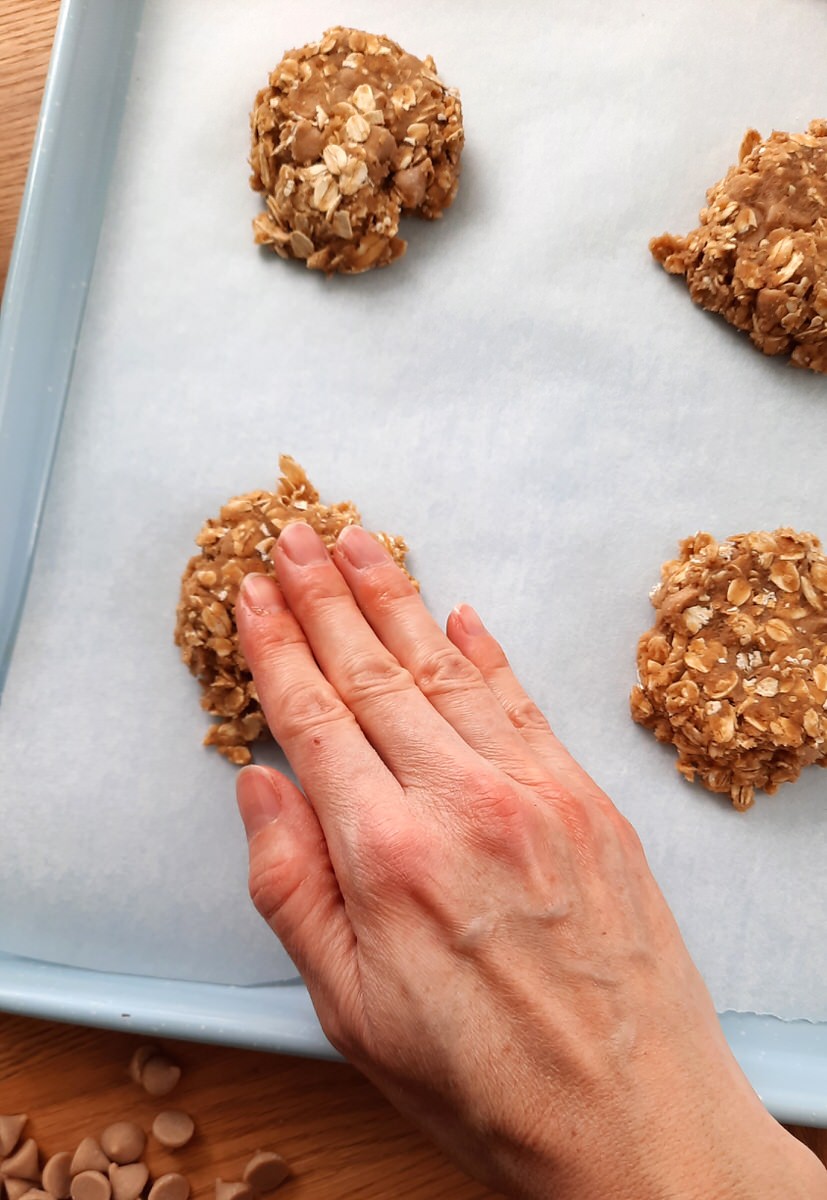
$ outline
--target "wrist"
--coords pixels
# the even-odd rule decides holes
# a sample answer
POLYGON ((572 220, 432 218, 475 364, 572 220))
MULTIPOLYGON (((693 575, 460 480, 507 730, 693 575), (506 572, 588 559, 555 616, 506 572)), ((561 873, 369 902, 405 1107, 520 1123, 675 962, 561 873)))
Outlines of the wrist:
POLYGON ((623 1115, 605 1119, 579 1136, 573 1134, 565 1150, 557 1143, 553 1154, 539 1155, 511 1174, 512 1189, 506 1193, 520 1200, 611 1200, 827 1200, 827 1169, 812 1152, 770 1116, 733 1059, 716 1085, 713 1072, 698 1089, 678 1073, 669 1076, 668 1086, 649 1094, 656 1102, 646 1111, 631 1112, 632 1097, 622 1097, 623 1115))
POLYGON ((630 1190, 628 1195, 652 1200, 827 1200, 827 1171, 812 1153, 773 1119, 751 1090, 747 1099, 741 1093, 730 1096, 719 1106, 708 1096, 700 1100, 694 1113, 666 1115, 659 1147, 649 1145, 652 1153, 646 1173, 651 1179, 651 1192, 630 1190))

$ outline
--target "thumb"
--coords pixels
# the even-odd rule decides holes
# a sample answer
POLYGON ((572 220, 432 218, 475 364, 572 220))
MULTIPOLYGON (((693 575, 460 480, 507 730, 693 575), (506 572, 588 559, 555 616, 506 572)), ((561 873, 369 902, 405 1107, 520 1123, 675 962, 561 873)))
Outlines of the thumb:
POLYGON ((253 765, 242 770, 237 777, 237 801, 249 843, 249 891, 255 907, 281 941, 305 981, 326 1033, 333 1022, 331 1016, 345 1005, 356 974, 355 940, 319 821, 305 797, 291 781, 277 771, 253 765))

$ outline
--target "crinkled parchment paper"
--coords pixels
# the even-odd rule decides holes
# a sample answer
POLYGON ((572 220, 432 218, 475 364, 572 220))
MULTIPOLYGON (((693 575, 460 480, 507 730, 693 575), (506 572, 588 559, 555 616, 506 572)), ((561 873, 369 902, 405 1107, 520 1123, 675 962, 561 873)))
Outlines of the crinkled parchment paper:
POLYGON ((628 719, 636 640, 651 620, 647 592, 680 538, 701 527, 720 535, 789 523, 827 536, 827 392, 823 379, 759 356, 744 337, 693 307, 683 286, 649 260, 648 237, 693 225, 706 188, 726 170, 747 127, 801 129, 823 111, 827 29, 821 0, 698 0, 530 3, 226 2, 148 2, 37 561, 0 717, 0 949, 73 964, 183 978, 250 983, 292 975, 292 967, 248 904, 245 846, 233 799, 234 768, 200 745, 207 720, 171 639, 179 578, 203 519, 234 493, 272 485, 280 451, 295 455, 328 500, 354 498, 369 525, 406 535, 427 602, 441 619, 458 600, 475 602, 563 739, 638 826, 654 868, 720 1007, 826 1019, 827 773, 816 770, 745 815, 676 776, 672 754, 628 719), (440 223, 408 223, 409 253, 397 265, 361 278, 327 280, 254 248, 249 225, 261 201, 247 188, 247 114, 255 93, 283 52, 339 22, 387 33, 418 54, 433 53, 445 80, 462 89, 468 140, 458 201, 440 223))

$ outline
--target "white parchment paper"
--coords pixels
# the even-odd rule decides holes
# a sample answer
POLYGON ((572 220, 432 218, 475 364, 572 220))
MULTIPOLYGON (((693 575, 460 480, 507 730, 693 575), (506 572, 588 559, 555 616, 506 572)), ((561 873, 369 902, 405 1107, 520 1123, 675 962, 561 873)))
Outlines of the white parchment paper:
POLYGON ((672 755, 628 719, 636 639, 651 621, 647 593, 680 538, 702 527, 719 535, 789 523, 827 535, 827 388, 823 379, 763 358, 721 320, 703 315, 647 255, 649 236, 693 225, 706 188, 727 169, 747 127, 801 129, 824 108, 827 23, 822 0, 616 0, 510 4, 449 0, 408 2, 148 0, 54 478, 0 721, 0 949, 76 965, 191 979, 252 983, 292 976, 293 969, 246 899, 246 852, 233 798, 234 768, 200 745, 207 719, 171 639, 179 578, 202 520, 232 494, 273 483, 280 451, 294 454, 329 499, 354 498, 369 525, 405 534, 428 602, 441 618, 460 599, 475 603, 565 741, 639 828, 653 866, 720 1007, 825 1020, 827 775, 817 770, 744 816, 675 774, 672 755), (441 223, 408 222, 409 255, 391 268, 362 278, 326 280, 254 248, 249 224, 261 201, 247 188, 247 115, 254 94, 284 50, 339 22, 388 33, 418 54, 433 53, 445 80, 462 88, 468 139, 460 197, 441 223))

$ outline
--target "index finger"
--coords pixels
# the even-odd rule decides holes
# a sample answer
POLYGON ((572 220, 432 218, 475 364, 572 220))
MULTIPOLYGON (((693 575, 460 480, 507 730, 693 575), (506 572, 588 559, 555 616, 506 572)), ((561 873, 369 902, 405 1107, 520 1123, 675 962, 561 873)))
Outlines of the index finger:
POLYGON ((271 731, 284 751, 308 799, 318 816, 333 856, 342 839, 376 803, 384 808, 395 795, 401 799, 402 789, 367 740, 354 717, 317 666, 300 626, 290 611, 275 580, 259 573, 245 576, 236 607, 236 618, 241 648, 253 674, 260 702, 271 731))

